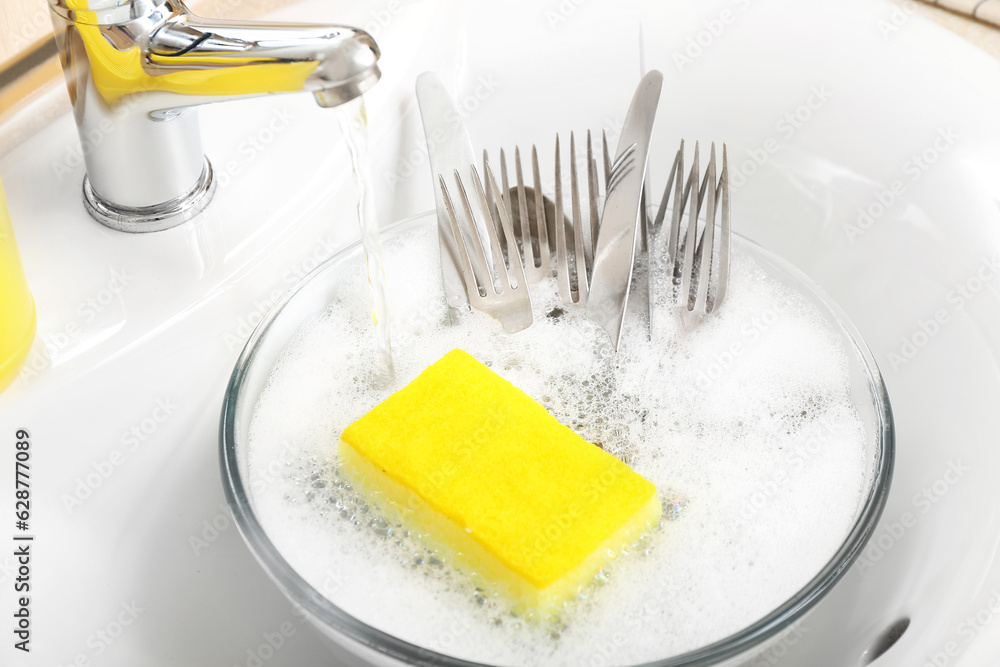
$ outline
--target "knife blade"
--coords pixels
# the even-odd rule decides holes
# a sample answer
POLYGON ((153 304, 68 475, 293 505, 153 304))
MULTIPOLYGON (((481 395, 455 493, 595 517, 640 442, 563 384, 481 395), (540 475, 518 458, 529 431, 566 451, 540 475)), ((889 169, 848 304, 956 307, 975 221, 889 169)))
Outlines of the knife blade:
POLYGON ((631 102, 618 143, 602 214, 586 311, 587 316, 602 326, 609 333, 616 352, 620 342, 623 321, 632 280, 641 210, 641 203, 649 144, 662 84, 662 73, 653 69, 641 79, 631 102))
MULTIPOLYGON (((475 160, 470 136, 450 96, 439 77, 431 72, 424 72, 417 77, 415 88, 426 140, 436 206, 443 282, 448 306, 459 309, 469 303, 459 267, 458 241, 454 235, 437 176, 444 176, 450 190, 455 189, 454 177, 455 169, 459 172, 467 188, 472 188, 473 176, 471 168, 475 160)), ((473 196, 470 200, 477 232, 488 257, 490 252, 489 236, 479 226, 485 223, 485 216, 478 201, 473 196)), ((471 252, 474 271, 477 276, 488 276, 488 267, 480 266, 477 258, 471 252)), ((474 231, 463 228, 462 233, 474 231)))

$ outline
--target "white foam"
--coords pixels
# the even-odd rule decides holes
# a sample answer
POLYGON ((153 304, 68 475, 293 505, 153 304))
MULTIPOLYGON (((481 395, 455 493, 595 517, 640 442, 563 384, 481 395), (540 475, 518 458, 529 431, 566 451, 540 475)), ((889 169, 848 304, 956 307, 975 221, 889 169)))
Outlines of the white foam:
POLYGON ((508 337, 496 321, 480 313, 467 313, 458 326, 448 326, 437 267, 437 239, 430 229, 386 242, 387 285, 397 380, 394 388, 373 387, 378 368, 369 330, 371 322, 362 265, 347 270, 328 311, 307 323, 286 349, 258 403, 250 431, 251 488, 258 516, 276 546, 305 579, 352 615, 401 639, 462 658, 502 665, 623 665, 660 659, 691 650, 739 631, 788 599, 818 573, 842 543, 858 513, 866 472, 864 427, 851 399, 847 354, 825 319, 804 297, 769 276, 751 258, 735 254, 726 306, 693 332, 682 334, 673 317, 657 318, 657 338, 647 342, 644 324, 626 329, 620 352, 611 354, 606 335, 575 308, 560 309, 554 281, 538 286, 533 326, 508 337), (341 430, 451 349, 465 349, 547 407, 561 421, 625 460, 656 486, 668 506, 663 527, 606 569, 607 581, 565 610, 559 621, 528 621, 512 616, 503 601, 482 596, 464 573, 453 570, 442 554, 431 554, 403 527, 389 525, 336 475, 336 444, 341 430))

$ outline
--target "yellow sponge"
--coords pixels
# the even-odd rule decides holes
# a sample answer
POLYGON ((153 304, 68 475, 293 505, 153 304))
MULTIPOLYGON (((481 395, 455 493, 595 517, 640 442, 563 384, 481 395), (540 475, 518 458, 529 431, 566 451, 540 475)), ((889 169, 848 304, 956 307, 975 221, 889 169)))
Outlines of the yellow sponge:
POLYGON ((588 443, 546 412, 545 408, 462 350, 453 350, 344 431, 340 443, 341 471, 372 495, 373 500, 412 530, 420 531, 425 542, 451 552, 457 561, 518 602, 543 610, 575 594, 580 585, 590 580, 618 551, 659 520, 661 508, 654 486, 615 457, 588 443))

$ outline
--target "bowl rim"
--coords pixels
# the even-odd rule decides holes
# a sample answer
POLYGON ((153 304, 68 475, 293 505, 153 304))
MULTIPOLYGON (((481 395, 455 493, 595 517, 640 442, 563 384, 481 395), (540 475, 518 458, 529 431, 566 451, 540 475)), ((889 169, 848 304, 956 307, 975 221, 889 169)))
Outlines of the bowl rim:
MULTIPOLYGON (((336 605, 313 587, 286 561, 258 521, 240 474, 236 440, 236 408, 243 382, 271 325, 290 302, 309 284, 361 250, 359 239, 335 253, 285 292, 256 326, 237 360, 227 386, 221 412, 219 446, 220 468, 225 495, 238 529, 258 562, 293 604, 318 621, 364 646, 409 664, 451 667, 495 667, 489 664, 466 660, 431 650, 398 638, 357 619, 336 605)), ((883 446, 877 450, 871 485, 858 516, 840 547, 819 572, 786 601, 749 626, 702 647, 665 659, 639 664, 631 667, 692 667, 716 664, 743 654, 788 629, 816 605, 848 571, 860 555, 879 522, 890 490, 895 458, 895 433, 891 405, 879 368, 865 341, 841 308, 810 278, 787 260, 734 232, 742 241, 751 245, 779 269, 811 291, 842 327, 868 371, 868 384, 875 402, 879 440, 883 446)), ((381 227, 381 234, 388 234, 437 216, 433 210, 381 227)))

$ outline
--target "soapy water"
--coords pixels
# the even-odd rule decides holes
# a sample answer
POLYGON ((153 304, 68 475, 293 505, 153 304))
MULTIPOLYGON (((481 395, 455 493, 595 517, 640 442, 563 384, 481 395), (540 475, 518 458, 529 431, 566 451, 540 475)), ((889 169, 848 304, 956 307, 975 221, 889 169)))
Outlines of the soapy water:
POLYGON ((554 279, 533 286, 535 324, 509 337, 491 317, 472 311, 451 326, 440 288, 436 233, 432 226, 386 241, 387 297, 394 335, 396 379, 390 388, 373 381, 380 363, 368 332, 365 283, 356 271, 345 270, 328 310, 307 322, 285 349, 257 403, 249 434, 250 487, 259 520, 285 559, 314 587, 359 620, 424 648, 467 659, 502 665, 627 665, 670 657, 717 641, 760 619, 801 589, 839 549, 861 508, 866 476, 866 430, 851 397, 847 354, 826 318, 803 296, 771 277, 751 257, 735 252, 726 306, 686 335, 672 318, 659 313, 655 339, 648 340, 641 312, 630 312, 619 353, 612 353, 605 333, 576 307, 561 304, 554 279), (517 615, 474 574, 451 566, 447 554, 431 550, 407 527, 386 520, 362 489, 354 488, 339 475, 336 444, 342 430, 451 349, 463 348, 546 407, 558 420, 627 463, 656 485, 665 510, 662 525, 617 556, 553 618, 517 615))

